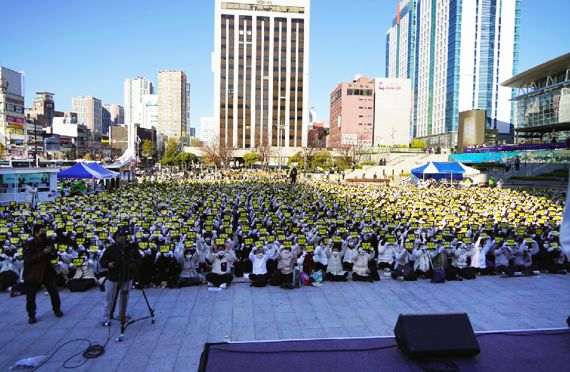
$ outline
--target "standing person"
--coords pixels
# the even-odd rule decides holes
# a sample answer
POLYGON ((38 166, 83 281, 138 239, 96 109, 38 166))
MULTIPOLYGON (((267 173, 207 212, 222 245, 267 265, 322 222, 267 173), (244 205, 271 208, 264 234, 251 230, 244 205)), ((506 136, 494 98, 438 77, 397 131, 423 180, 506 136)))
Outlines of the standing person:
POLYGON ((36 317, 36 294, 40 289, 42 284, 45 286, 50 296, 53 311, 56 317, 62 317, 63 313, 60 308, 61 303, 57 288, 55 270, 51 264, 51 260, 57 258, 57 255, 52 244, 46 239, 46 230, 45 226, 39 225, 35 225, 33 229, 34 238, 26 244, 23 251, 24 257, 24 270, 23 275, 27 298, 26 299, 26 308, 28 315, 28 323, 33 324, 37 322, 36 317))
POLYGON ((290 173, 290 177, 292 185, 293 184, 295 184, 297 179, 297 168, 295 167, 294 166, 290 173))
POLYGON ((111 313, 114 299, 118 294, 121 289, 125 292, 126 296, 120 296, 120 308, 124 310, 125 315, 128 302, 128 296, 129 290, 132 285, 132 281, 134 274, 132 267, 141 258, 138 245, 129 243, 127 239, 130 229, 128 226, 121 226, 117 231, 114 238, 115 242, 107 248, 100 259, 100 263, 102 267, 108 269, 107 281, 105 283, 105 307, 102 321, 102 325, 108 325, 114 314, 111 313))

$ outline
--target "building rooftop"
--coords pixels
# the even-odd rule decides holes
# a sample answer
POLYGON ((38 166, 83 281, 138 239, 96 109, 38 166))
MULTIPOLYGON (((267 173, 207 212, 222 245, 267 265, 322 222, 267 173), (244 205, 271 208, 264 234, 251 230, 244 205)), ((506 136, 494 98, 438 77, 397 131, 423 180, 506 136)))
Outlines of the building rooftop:
POLYGON ((503 86, 513 88, 523 88, 532 83, 538 80, 544 79, 545 77, 563 72, 570 69, 570 53, 568 53, 536 66, 508 79, 501 84, 503 86))

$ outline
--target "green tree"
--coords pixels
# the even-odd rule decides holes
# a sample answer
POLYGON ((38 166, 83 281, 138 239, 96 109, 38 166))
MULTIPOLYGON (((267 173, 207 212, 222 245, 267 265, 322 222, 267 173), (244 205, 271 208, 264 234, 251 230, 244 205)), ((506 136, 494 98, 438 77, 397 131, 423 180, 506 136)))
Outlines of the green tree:
POLYGON ((171 165, 183 165, 184 169, 188 169, 188 165, 195 162, 196 161, 196 157, 193 153, 180 152, 173 158, 170 160, 171 165))
POLYGON ((189 143, 190 147, 202 147, 204 145, 202 141, 196 138, 191 138, 189 143))
POLYGON ((428 146, 426 144, 423 140, 419 139, 413 139, 411 143, 410 148, 423 149, 424 149, 428 146))
POLYGON ((175 159, 179 152, 178 147, 178 142, 176 138, 169 138, 167 142, 165 150, 164 155, 161 161, 161 164, 166 165, 174 165, 175 161, 174 159, 175 159))
POLYGON ((329 151, 323 150, 324 151, 319 151, 315 152, 312 158, 312 161, 310 165, 313 168, 319 168, 324 170, 328 170, 333 164, 331 153, 329 151))
POLYGON ((254 152, 250 152, 243 155, 243 159, 245 163, 246 166, 251 166, 253 165, 260 160, 258 154, 254 152))
POLYGON ((153 141, 147 139, 143 141, 141 151, 143 156, 147 158, 151 159, 155 157, 156 151, 155 145, 153 141))
POLYGON ((298 152, 289 158, 288 164, 291 165, 294 163, 297 163, 297 166, 303 168, 305 167, 305 157, 303 153, 303 152, 300 151, 298 152))

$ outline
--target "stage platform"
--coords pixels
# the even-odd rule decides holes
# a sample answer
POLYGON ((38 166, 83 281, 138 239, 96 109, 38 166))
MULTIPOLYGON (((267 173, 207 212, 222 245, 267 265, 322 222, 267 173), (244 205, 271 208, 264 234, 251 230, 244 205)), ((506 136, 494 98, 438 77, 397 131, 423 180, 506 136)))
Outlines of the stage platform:
POLYGON ((480 354, 474 357, 418 360, 409 359, 399 350, 394 337, 372 338, 353 338, 289 340, 252 342, 206 343, 201 358, 199 371, 208 372, 229 370, 233 372, 268 371, 274 372, 285 371, 411 371, 513 371, 567 371, 570 364, 570 329, 546 329, 544 330, 523 331, 477 332, 477 337, 481 350, 480 354))

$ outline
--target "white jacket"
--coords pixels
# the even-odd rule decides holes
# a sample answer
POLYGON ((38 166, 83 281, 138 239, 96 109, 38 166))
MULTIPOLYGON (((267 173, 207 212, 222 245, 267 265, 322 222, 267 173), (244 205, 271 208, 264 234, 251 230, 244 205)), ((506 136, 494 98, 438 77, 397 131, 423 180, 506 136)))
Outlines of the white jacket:
POLYGON ((212 263, 212 268, 211 272, 217 274, 226 274, 231 272, 231 269, 236 257, 232 249, 228 251, 224 251, 225 255, 221 258, 220 258, 217 252, 215 255, 211 252, 207 255, 207 260, 212 263), (222 270, 223 266, 225 266, 225 270, 222 270))
POLYGON ((90 259, 85 262, 83 266, 77 267, 77 269, 73 278, 71 279, 95 279, 94 271, 93 267, 94 267, 93 261, 90 259))
POLYGON ((267 269, 266 265, 268 258, 269 260, 269 256, 267 253, 263 253, 262 258, 257 257, 257 255, 250 251, 249 258, 252 263, 252 273, 256 275, 262 275, 267 273, 267 269))
POLYGON ((437 252, 431 250, 427 250, 423 251, 421 248, 417 248, 412 252, 415 258, 414 265, 414 271, 419 270, 426 272, 430 270, 431 264, 431 258, 434 257, 437 252))
POLYGON ((325 247, 318 245, 315 249, 313 256, 314 262, 319 263, 326 266, 328 262, 327 256, 325 252, 325 247))
POLYGON ((470 267, 485 269, 486 267, 486 256, 492 244, 492 240, 488 238, 482 248, 481 245, 481 237, 479 237, 475 244, 472 252, 471 263, 470 267))
POLYGON ((378 245, 378 263, 382 262, 386 263, 391 264, 394 262, 395 254, 396 251, 394 245, 390 244, 380 245, 380 242, 378 245))
POLYGON ((474 253, 470 250, 466 250, 463 245, 458 248, 457 248, 453 251, 452 266, 459 268, 465 268, 467 265, 467 259, 474 253))
POLYGON ((342 251, 340 252, 335 256, 330 247, 327 247, 326 252, 326 254, 328 258, 327 273, 330 273, 334 275, 344 275, 345 273, 342 266, 342 259, 344 252, 342 251))
POLYGON ((352 258, 354 264, 353 267, 353 272, 359 275, 364 276, 369 276, 369 271, 368 264, 370 260, 374 258, 374 252, 373 249, 370 253, 366 252, 362 253, 355 252, 352 258))

